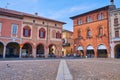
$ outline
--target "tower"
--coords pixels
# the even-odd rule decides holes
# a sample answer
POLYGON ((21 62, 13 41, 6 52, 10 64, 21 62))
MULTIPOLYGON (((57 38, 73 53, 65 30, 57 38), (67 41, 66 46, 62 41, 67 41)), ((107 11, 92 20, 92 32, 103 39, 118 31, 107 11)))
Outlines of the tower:
POLYGON ((114 0, 109 1, 111 2, 111 5, 114 5, 114 0))

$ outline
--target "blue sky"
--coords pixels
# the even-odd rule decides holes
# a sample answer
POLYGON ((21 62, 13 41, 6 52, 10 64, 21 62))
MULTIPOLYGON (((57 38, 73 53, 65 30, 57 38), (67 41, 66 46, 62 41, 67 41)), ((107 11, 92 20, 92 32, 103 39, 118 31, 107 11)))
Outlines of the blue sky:
MULTIPOLYGON (((50 18, 61 21, 66 22, 67 24, 63 26, 63 28, 68 30, 73 31, 73 24, 71 19, 69 19, 69 17, 77 15, 88 11, 93 10, 97 8, 99 8, 110 4, 110 0, 0 0, 0 7, 5 8, 11 9, 14 10, 28 13, 33 14, 36 12, 41 16, 45 17, 50 18), (6 4, 9 3, 8 5, 6 4)), ((115 4, 119 9, 120 7, 120 0, 115 0, 115 4)))

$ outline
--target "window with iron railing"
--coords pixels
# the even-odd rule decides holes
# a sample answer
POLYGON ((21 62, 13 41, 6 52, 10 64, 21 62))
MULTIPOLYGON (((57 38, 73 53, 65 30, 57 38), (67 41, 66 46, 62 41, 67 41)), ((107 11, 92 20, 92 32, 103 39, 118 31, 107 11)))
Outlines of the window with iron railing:
POLYGON ((118 30, 116 31, 115 32, 115 37, 117 37, 118 39, 119 35, 119 30, 118 30))
POLYGON ((114 18, 114 26, 118 26, 119 25, 118 18, 114 18))

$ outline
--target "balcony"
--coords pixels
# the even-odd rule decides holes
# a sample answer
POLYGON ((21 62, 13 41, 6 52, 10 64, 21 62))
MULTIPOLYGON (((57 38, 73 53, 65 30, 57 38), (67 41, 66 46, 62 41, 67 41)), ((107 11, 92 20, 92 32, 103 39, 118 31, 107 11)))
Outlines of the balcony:
POLYGON ((111 40, 114 41, 117 42, 115 41, 120 41, 120 37, 116 37, 111 40))
POLYGON ((61 46, 65 47, 69 47, 70 45, 70 43, 65 43, 61 46))

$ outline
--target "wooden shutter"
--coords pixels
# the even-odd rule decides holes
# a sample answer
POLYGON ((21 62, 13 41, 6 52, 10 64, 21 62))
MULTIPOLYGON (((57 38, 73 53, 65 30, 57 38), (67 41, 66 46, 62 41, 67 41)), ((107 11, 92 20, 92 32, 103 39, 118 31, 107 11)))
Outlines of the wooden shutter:
POLYGON ((28 33, 28 37, 32 36, 31 35, 31 29, 27 30, 30 31, 28 33))
POLYGON ((25 28, 23 28, 23 35, 25 38, 25 28))

